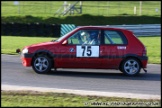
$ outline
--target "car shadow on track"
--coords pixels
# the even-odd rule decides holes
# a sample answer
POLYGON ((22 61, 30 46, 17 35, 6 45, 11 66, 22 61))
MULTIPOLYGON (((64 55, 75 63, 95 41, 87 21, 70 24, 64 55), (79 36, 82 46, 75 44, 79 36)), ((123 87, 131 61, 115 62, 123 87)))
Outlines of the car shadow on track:
POLYGON ((109 71, 105 73, 106 72, 95 72, 91 71, 87 72, 79 71, 61 70, 55 71, 53 70, 49 73, 44 75, 64 76, 67 77, 82 77, 86 78, 84 77, 89 78, 99 78, 114 79, 119 79, 123 80, 121 79, 126 80, 126 79, 129 80, 141 80, 156 81, 161 81, 161 74, 146 73, 142 72, 137 76, 127 76, 120 72, 121 71, 117 72, 115 71, 109 72, 109 71))

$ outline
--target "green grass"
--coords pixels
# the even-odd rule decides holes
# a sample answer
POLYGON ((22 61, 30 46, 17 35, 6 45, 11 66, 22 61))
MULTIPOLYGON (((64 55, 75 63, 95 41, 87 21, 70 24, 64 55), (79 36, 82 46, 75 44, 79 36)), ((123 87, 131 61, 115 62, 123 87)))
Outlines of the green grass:
POLYGON ((21 49, 25 46, 37 43, 50 41, 56 39, 54 38, 50 38, 38 37, 40 38, 36 37, 23 37, 9 36, 1 36, 2 41, 1 44, 1 53, 6 54, 16 54, 16 49, 19 48, 21 49))
MULTIPOLYGON (((64 1, 21 1, 20 0, 19 5, 14 5, 14 1, 2 1, 1 4, 1 16, 27 16, 25 15, 40 16, 49 17, 54 16, 55 12, 63 5, 64 1)), ((134 15, 134 8, 136 5, 137 10, 137 14, 135 15, 139 15, 140 5, 139 1, 83 1, 82 4, 82 13, 85 14, 95 15, 110 16, 130 15, 134 15)), ((142 4, 142 15, 153 16, 159 16, 160 18, 161 12, 161 2, 159 1, 143 1, 142 4), (156 10, 156 9, 158 9, 157 13, 156 10)), ((76 2, 74 1, 68 1, 67 0, 68 4, 72 4, 76 2)), ((76 7, 80 7, 80 3, 78 3, 76 7)), ((73 11, 76 13, 77 13, 78 12, 73 11)), ((74 14, 76 15, 78 14, 74 14)))
POLYGON ((48 92, 50 93, 45 93, 30 91, 1 91, 1 106, 4 107, 37 107, 35 106, 40 107, 101 107, 101 105, 96 105, 93 103, 102 103, 102 107, 124 107, 122 106, 129 107, 160 107, 161 105, 161 100, 157 99, 137 99, 125 98, 109 97, 91 96, 84 96, 71 94, 61 93, 54 93, 48 92), (126 102, 125 103, 125 104, 122 103, 126 102), (104 104, 105 102, 105 106, 104 104))
POLYGON ((140 41, 145 45, 147 50, 147 54, 149 58, 148 63, 161 63, 161 37, 139 37, 140 41))
MULTIPOLYGON (((22 48, 25 46, 37 43, 50 41, 56 39, 56 38, 34 37, 24 37, 8 36, 1 36, 2 41, 1 42, 1 53, 6 54, 17 54, 16 51, 17 48, 23 49, 22 48)), ((161 47, 160 48, 161 44, 161 37, 139 37, 139 38, 144 45, 146 46, 147 50, 147 54, 149 58, 148 63, 160 64, 161 62, 161 49, 160 51, 161 47)))

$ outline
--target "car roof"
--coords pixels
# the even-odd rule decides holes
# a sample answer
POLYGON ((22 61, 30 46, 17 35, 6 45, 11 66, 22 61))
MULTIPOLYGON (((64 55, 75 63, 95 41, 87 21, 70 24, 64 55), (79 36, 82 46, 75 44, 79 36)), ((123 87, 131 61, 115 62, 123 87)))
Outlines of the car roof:
POLYGON ((81 30, 81 28, 90 29, 101 29, 105 30, 103 29, 108 30, 106 29, 111 30, 117 30, 126 31, 133 32, 131 31, 126 29, 120 28, 111 27, 107 26, 79 26, 76 28, 80 28, 81 30))

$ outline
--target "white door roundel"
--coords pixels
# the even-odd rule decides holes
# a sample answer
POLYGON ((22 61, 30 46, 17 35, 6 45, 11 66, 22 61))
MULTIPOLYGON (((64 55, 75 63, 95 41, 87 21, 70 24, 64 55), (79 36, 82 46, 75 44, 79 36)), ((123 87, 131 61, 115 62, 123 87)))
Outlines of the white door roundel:
POLYGON ((76 53, 76 57, 99 57, 99 46, 81 46, 77 45, 76 48, 77 52, 76 53))

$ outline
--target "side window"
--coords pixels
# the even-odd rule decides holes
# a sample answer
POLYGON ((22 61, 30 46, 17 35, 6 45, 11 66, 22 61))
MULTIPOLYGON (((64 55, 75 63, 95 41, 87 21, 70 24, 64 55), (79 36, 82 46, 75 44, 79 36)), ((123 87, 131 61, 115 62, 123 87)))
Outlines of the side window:
POLYGON ((79 41, 79 32, 76 33, 72 35, 72 36, 68 38, 68 44, 80 44, 79 41))
POLYGON ((101 39, 100 35, 101 37, 100 32, 99 30, 83 30, 81 34, 81 36, 82 44, 89 45, 99 45, 100 43, 100 37, 101 39))
POLYGON ((100 31, 98 30, 81 30, 77 32, 68 38, 68 44, 70 45, 74 44, 81 45, 99 45, 100 43, 100 37, 101 39, 100 31))
POLYGON ((104 32, 104 40, 105 44, 126 44, 127 42, 125 37, 120 31, 106 30, 104 32))

